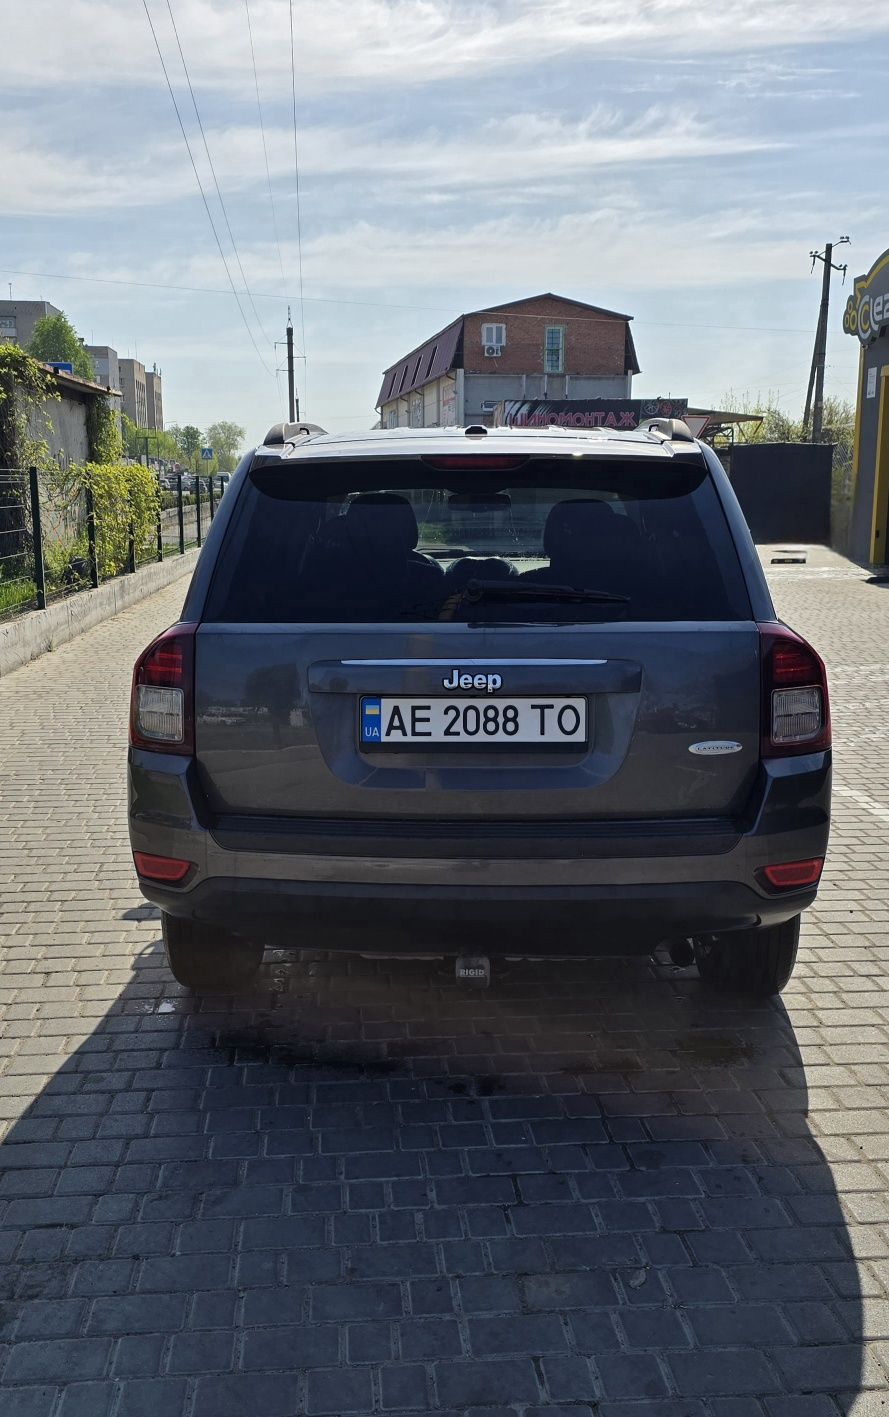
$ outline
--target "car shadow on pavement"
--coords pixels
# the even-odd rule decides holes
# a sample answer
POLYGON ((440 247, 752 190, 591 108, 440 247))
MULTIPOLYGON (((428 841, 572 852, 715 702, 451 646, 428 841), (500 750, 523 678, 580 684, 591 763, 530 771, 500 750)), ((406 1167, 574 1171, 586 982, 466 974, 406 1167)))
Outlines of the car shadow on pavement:
MULTIPOLYGON (((0 1409, 11 1417, 218 1417, 391 1412, 496 1417, 819 1417, 850 1410, 863 1385, 861 1284, 833 1174, 809 1129, 807 1082, 791 1023, 781 1003, 749 1004, 707 993, 694 973, 642 960, 495 961, 490 990, 459 986, 447 961, 268 953, 259 990, 244 999, 197 999, 171 982, 158 942, 137 958, 131 983, 11 1130, 0 1152, 3 1371, 0 1409)), ((884 1389, 880 1372, 869 1371, 866 1386, 884 1389)))

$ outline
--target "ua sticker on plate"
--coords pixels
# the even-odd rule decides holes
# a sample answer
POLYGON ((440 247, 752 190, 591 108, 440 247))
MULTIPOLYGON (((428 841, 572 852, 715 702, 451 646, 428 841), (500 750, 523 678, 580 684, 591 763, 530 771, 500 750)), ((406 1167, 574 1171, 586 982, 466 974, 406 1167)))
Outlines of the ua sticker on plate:
POLYGON ((361 705, 361 742, 366 743, 379 743, 381 739, 381 700, 377 698, 363 698, 361 705))

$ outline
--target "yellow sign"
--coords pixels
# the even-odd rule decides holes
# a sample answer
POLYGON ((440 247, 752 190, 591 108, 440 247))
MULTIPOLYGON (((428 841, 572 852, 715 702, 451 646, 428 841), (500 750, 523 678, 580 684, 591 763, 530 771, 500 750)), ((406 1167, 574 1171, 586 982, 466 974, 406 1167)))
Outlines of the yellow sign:
POLYGON ((889 250, 877 260, 866 276, 856 278, 853 291, 848 297, 843 318, 843 329, 848 334, 857 336, 862 345, 867 345, 878 338, 884 326, 889 325, 889 250))

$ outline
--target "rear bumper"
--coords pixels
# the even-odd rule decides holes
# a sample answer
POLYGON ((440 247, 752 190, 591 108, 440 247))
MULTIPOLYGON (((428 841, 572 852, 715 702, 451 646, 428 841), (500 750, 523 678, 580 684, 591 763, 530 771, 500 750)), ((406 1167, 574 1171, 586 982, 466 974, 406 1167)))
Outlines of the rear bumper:
POLYGON ((427 832, 422 842, 368 831, 364 854, 354 849, 361 824, 353 825, 348 851, 333 833, 325 843, 321 823, 308 841, 270 839, 267 825, 237 826, 237 839, 204 817, 193 765, 182 758, 130 750, 130 833, 133 850, 191 860, 193 868, 180 887, 139 880, 143 894, 170 914, 213 922, 272 941, 318 948, 457 951, 465 946, 460 933, 481 928, 487 953, 624 953, 666 938, 778 924, 811 904, 815 889, 771 895, 761 888, 756 873, 764 865, 825 855, 829 829, 830 755, 824 753, 767 763, 746 817, 727 829, 677 831, 676 823, 648 823, 634 836, 624 825, 613 833, 540 825, 540 852, 506 835, 494 852, 488 823, 484 851, 467 836, 457 856, 451 831, 446 849, 437 851, 427 832))
POLYGON ((483 934, 484 951, 492 955, 531 952, 540 955, 591 954, 614 955, 648 948, 660 939, 775 924, 794 916, 814 900, 814 890, 765 899, 744 885, 732 881, 612 887, 460 887, 440 888, 344 883, 308 883, 285 880, 242 880, 214 877, 185 894, 141 881, 143 893, 168 913, 226 925, 274 944, 372 951, 377 949, 423 953, 461 952, 471 933, 483 934))

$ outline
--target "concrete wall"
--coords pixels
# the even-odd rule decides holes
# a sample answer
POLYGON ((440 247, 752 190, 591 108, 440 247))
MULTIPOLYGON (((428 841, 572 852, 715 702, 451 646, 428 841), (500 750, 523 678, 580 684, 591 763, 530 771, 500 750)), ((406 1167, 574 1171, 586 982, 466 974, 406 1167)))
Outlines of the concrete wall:
POLYGON ((199 553, 195 550, 144 567, 130 575, 123 575, 102 585, 98 589, 78 592, 52 605, 44 611, 32 611, 0 624, 0 678, 66 642, 85 630, 192 572, 199 553))
POLYGON ((29 420, 29 435, 36 439, 45 439, 49 445, 51 457, 63 468, 73 463, 82 463, 89 460, 89 441, 87 431, 87 404, 78 400, 63 396, 58 400, 50 400, 31 413, 29 420))
POLYGON ((629 375, 607 377, 531 374, 500 374, 490 373, 474 374, 466 373, 464 379, 465 401, 465 421, 472 422, 482 421, 490 417, 490 411, 484 408, 485 402, 497 403, 503 400, 546 399, 617 398, 631 398, 629 375))

